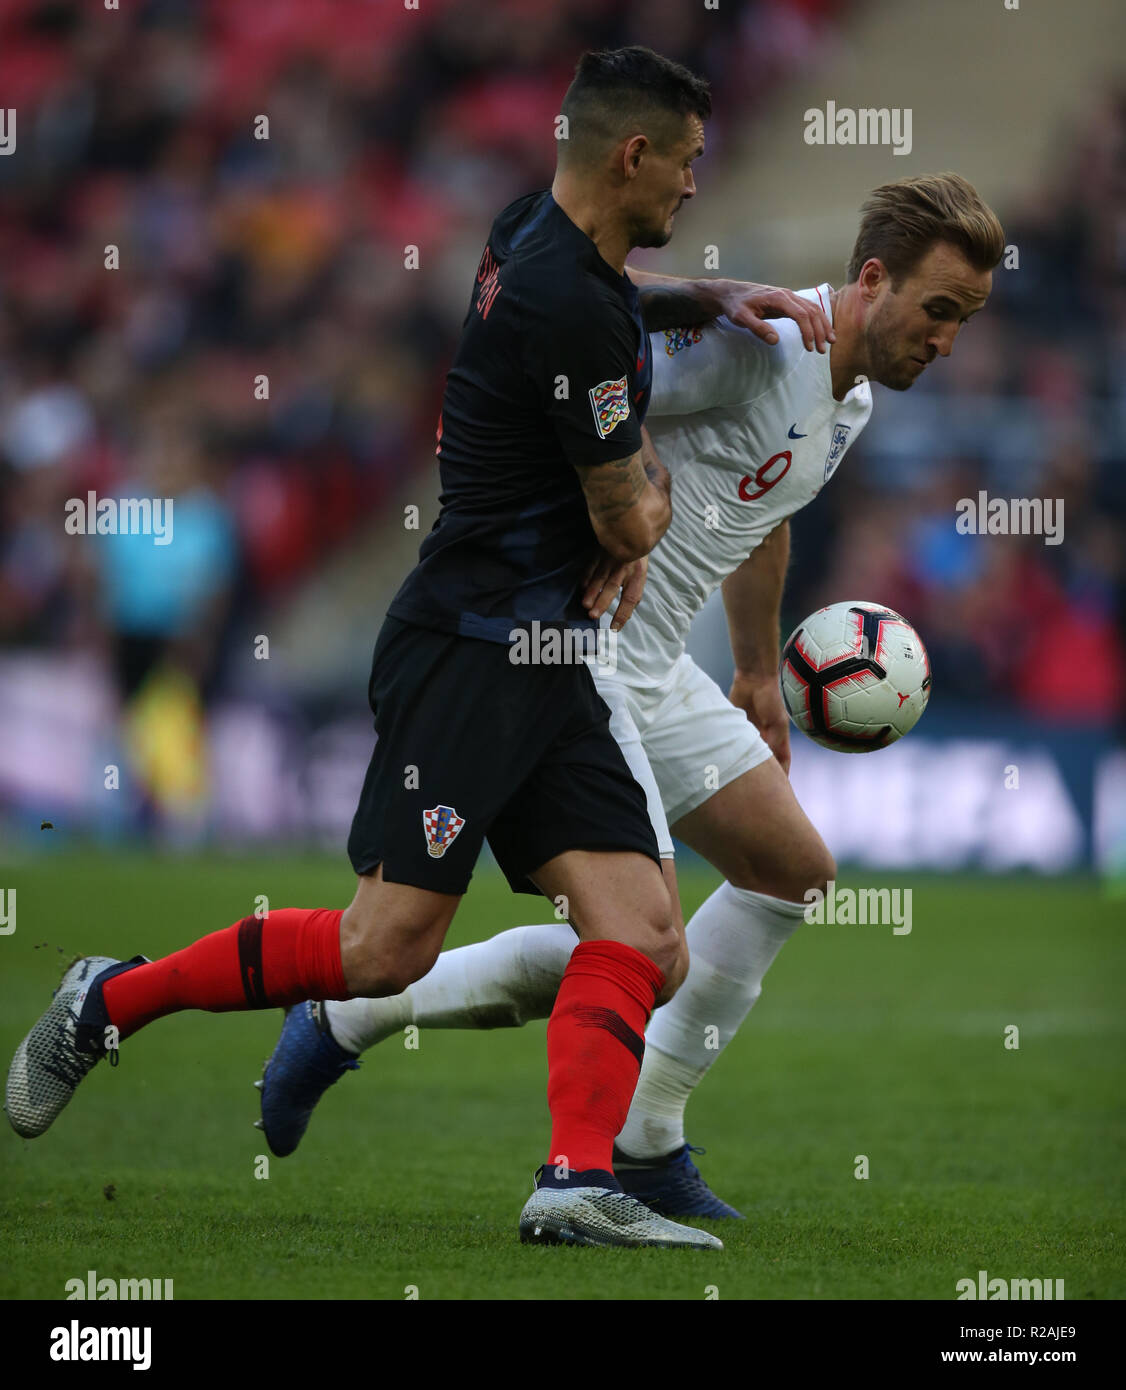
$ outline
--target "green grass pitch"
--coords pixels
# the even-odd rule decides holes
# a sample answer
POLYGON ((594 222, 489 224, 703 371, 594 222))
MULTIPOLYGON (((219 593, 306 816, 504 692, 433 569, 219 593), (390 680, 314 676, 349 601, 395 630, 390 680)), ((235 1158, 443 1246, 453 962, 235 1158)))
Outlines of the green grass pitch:
MULTIPOLYGON (((1122 1250, 1123 940, 1121 911, 1094 882, 850 875, 841 884, 912 887, 913 932, 895 937, 889 927, 803 925, 769 974, 761 1001, 689 1106, 689 1138, 709 1148, 700 1165, 715 1189, 746 1212, 745 1223, 715 1223, 728 1248, 721 1254, 521 1248, 515 1222, 549 1138, 543 1025, 481 1033, 423 1032, 417 1051, 389 1039, 326 1096, 298 1153, 261 1171, 255 1078, 276 1037, 281 1013, 175 1016, 124 1045, 119 1069, 100 1065, 50 1132, 34 1142, 0 1134, 0 1297, 62 1299, 68 1278, 172 1278, 176 1300, 266 1298, 446 1299, 705 1299, 771 1298, 953 1299, 960 1277, 1063 1278, 1068 1300, 1126 1296, 1122 1250), (1006 1026, 1019 1027, 1019 1050, 1003 1046, 1006 1026), (869 1178, 855 1177, 857 1156, 868 1156, 869 1178)), ((76 953, 163 954, 253 911, 258 893, 277 905, 343 905, 353 884, 341 858, 166 858, 66 851, 5 872, 4 885, 18 889, 18 931, 0 939, 0 1050, 6 1059, 46 1003, 62 964, 76 953)), ((480 871, 453 927, 451 946, 546 916, 542 901, 514 897, 494 875, 480 871)), ((681 877, 686 917, 718 881, 699 869, 681 877)))

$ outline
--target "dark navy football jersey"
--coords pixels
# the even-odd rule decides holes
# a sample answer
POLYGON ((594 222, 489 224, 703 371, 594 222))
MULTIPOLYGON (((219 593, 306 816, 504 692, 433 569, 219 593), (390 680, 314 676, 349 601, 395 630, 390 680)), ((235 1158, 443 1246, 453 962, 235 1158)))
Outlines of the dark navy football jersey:
POLYGON ((649 399, 652 371, 636 286, 604 261, 593 243, 544 191, 519 198, 496 218, 479 266, 458 350, 447 379, 436 445, 442 486, 439 520, 421 545, 419 561, 390 605, 389 614, 408 623, 507 644, 513 630, 533 621, 592 628, 579 602, 579 584, 597 546, 576 468, 627 458, 641 448, 641 427, 649 399))

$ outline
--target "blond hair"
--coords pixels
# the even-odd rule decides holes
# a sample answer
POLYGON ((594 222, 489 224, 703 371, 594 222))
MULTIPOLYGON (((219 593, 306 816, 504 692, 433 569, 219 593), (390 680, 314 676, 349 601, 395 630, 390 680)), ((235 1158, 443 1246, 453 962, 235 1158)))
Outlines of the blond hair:
POLYGON ((909 274, 932 246, 943 241, 957 248, 976 271, 992 270, 1001 260, 1005 247, 1004 233, 998 218, 963 177, 953 172, 906 178, 875 188, 862 205, 859 233, 846 271, 848 284, 855 281, 867 259, 878 258, 890 273, 894 285, 909 274))

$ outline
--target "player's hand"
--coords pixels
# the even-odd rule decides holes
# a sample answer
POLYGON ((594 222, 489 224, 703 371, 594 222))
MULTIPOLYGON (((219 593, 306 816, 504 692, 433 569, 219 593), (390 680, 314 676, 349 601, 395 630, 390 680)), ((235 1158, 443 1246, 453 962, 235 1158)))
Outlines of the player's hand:
POLYGON ((730 702, 743 710, 754 724, 788 776, 791 761, 790 746, 790 723, 776 678, 773 674, 762 676, 743 675, 737 672, 729 694, 730 702))
POLYGON ((793 319, 799 327, 805 348, 823 353, 836 339, 830 318, 818 302, 812 302, 787 289, 731 280, 719 280, 714 283, 720 308, 716 312, 725 315, 734 323, 745 327, 770 345, 778 342, 778 336, 766 320, 783 317, 793 319))
POLYGON ((581 601, 589 616, 596 621, 609 609, 615 598, 621 592, 611 625, 611 631, 618 631, 632 615, 642 597, 647 575, 647 556, 630 562, 618 562, 600 548, 597 552, 583 580, 584 588, 581 601))

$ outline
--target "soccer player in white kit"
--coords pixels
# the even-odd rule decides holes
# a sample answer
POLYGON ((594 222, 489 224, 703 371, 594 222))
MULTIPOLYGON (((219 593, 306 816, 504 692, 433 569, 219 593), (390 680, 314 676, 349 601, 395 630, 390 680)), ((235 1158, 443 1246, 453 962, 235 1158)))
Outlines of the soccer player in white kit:
MULTIPOLYGON (((797 324, 781 319, 773 346, 727 320, 650 335, 654 376, 646 427, 672 478, 672 522, 649 559, 647 588, 638 611, 617 637, 613 661, 594 668, 598 689, 611 711, 611 728, 647 798, 669 885, 675 890, 672 834, 706 858, 725 878, 684 928, 690 968, 678 993, 652 1015, 638 1087, 614 1152, 615 1172, 622 1186, 665 1215, 740 1216, 711 1192, 696 1168, 683 1130, 686 1101, 758 999, 766 971, 803 918, 807 890, 824 888, 835 873, 834 859, 789 788, 788 721, 778 686, 779 612, 789 548, 789 517, 814 498, 840 467, 872 411, 871 382, 906 390, 936 356, 948 356, 961 325, 986 302, 1005 241, 998 219, 963 178, 946 173, 887 184, 868 197, 843 289, 824 283, 801 293, 831 313, 836 341, 827 355, 805 351, 797 324), (722 585, 736 674, 728 696, 684 652, 690 623, 713 591, 722 585)), ((262 1122, 275 1153, 293 1151, 321 1094, 371 1045, 407 1027, 511 1027, 549 1014, 576 937, 566 920, 508 930, 485 942, 445 952, 428 975, 396 997, 296 1005, 282 1027, 288 1062, 281 1076, 266 1068, 262 1122)), ((641 292, 660 294, 660 277, 646 277, 641 292)))

